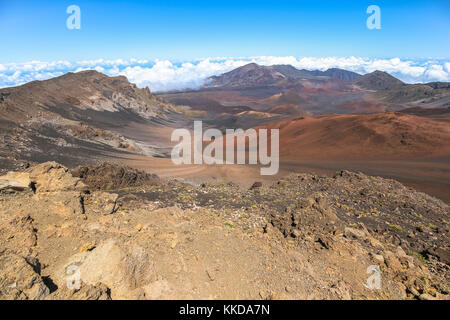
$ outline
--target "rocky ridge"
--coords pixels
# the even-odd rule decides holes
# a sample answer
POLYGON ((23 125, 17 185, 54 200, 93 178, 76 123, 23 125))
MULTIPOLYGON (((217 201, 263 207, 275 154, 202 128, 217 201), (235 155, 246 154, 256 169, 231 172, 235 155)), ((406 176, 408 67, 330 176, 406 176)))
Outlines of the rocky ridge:
POLYGON ((124 76, 110 77, 93 70, 88 70, 75 73, 68 73, 56 78, 43 81, 33 81, 20 86, 0 89, 0 149, 1 169, 16 169, 27 162, 43 162, 53 160, 73 166, 82 163, 90 163, 94 160, 104 159, 110 154, 145 154, 152 155, 157 153, 148 141, 143 142, 129 134, 130 130, 123 130, 124 127, 139 124, 150 126, 170 121, 171 115, 177 114, 176 107, 151 93, 148 87, 142 89, 131 83, 124 76))
POLYGON ((124 168, 112 169, 119 183, 108 186, 116 190, 104 191, 94 168, 93 179, 80 180, 80 169, 72 171, 54 162, 47 162, 19 172, 12 172, 0 178, 0 298, 9 299, 237 299, 449 299, 448 228, 449 207, 441 201, 405 187, 395 181, 344 171, 330 177, 307 174, 292 175, 268 186, 256 182, 248 191, 232 184, 189 185, 179 181, 148 180, 144 173, 124 168), (369 266, 378 266, 382 274, 380 290, 367 287, 369 266))

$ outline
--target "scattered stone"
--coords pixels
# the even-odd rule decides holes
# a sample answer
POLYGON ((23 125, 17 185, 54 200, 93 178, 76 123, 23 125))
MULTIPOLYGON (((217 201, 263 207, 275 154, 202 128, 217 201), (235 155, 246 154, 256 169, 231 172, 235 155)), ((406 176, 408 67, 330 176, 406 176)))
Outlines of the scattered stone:
POLYGON ((295 229, 293 230, 291 235, 295 238, 301 237, 300 236, 301 234, 299 230, 297 229, 295 229))
POLYGON ((381 249, 384 248, 384 245, 378 240, 373 237, 369 236, 369 242, 372 247, 381 249))
POLYGON ((325 237, 317 237, 319 238, 315 241, 317 242, 323 247, 326 249, 330 249, 331 245, 330 247, 330 242, 329 240, 324 238, 325 237))
POLYGON ((9 172, 5 175, 0 177, 0 192, 19 191, 32 190, 32 183, 29 174, 25 172, 9 172))
POLYGON ((345 227, 344 231, 344 235, 346 238, 353 239, 365 239, 369 236, 368 235, 364 230, 360 230, 353 228, 349 227, 345 227))
POLYGON ((420 296, 420 294, 413 285, 411 285, 408 287, 408 291, 415 296, 418 297, 420 296))
POLYGON ((391 270, 395 273, 399 273, 403 271, 403 268, 400 262, 395 255, 395 254, 389 251, 388 251, 384 253, 385 261, 385 262, 389 269, 391 270))
POLYGON ((250 190, 254 190, 262 187, 262 182, 257 181, 256 183, 255 181, 249 189, 250 190))
POLYGON ((94 249, 95 248, 95 244, 91 243, 85 243, 80 247, 79 251, 80 253, 83 252, 90 251, 94 249))
POLYGON ((444 263, 445 264, 450 265, 450 250, 443 248, 437 247, 439 248, 431 248, 427 250, 427 254, 428 253, 438 258, 440 262, 444 263))
POLYGON ((176 239, 172 239, 170 243, 171 250, 172 249, 173 249, 177 246, 178 242, 178 240, 176 239))
POLYGON ((84 197, 85 210, 87 214, 92 214, 107 215, 112 214, 116 212, 118 208, 117 201, 119 194, 100 191, 96 191, 91 194, 84 197))
POLYGON ((385 260, 383 256, 378 254, 374 254, 372 255, 374 259, 377 263, 381 265, 384 264, 385 260))
POLYGON ((213 271, 209 269, 208 270, 207 268, 206 273, 210 281, 214 281, 215 280, 215 276, 213 271))
POLYGON ((439 300, 435 297, 434 297, 431 295, 427 293, 424 293, 420 295, 419 298, 421 300, 439 300))

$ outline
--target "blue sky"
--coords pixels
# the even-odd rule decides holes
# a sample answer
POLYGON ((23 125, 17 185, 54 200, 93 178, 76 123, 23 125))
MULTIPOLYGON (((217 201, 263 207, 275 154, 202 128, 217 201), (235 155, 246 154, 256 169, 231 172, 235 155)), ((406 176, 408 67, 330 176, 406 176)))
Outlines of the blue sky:
POLYGON ((322 69, 340 67, 362 73, 379 69, 392 73, 407 82, 450 81, 450 1, 387 0, 295 1, 236 0, 218 1, 178 1, 170 0, 124 1, 74 0, 68 1, 0 0, 0 87, 16 85, 36 79, 46 79, 66 72, 93 68, 110 75, 124 74, 139 85, 148 85, 159 90, 199 85, 204 77, 227 71, 250 61, 266 64, 277 63, 291 63, 299 68, 322 69), (74 4, 81 8, 81 30, 70 30, 66 28, 67 7, 74 4), (367 7, 374 4, 381 8, 381 30, 370 30, 366 27, 367 7))
POLYGON ((450 0, 416 1, 412 0, 368 1, 266 1, 262 0, 192 1, 157 0, 137 1, 99 1, 94 0, 48 1, 0 0, 0 35, 2 42, 0 53, 0 63, 34 60, 52 60, 61 59, 74 60, 103 58, 107 59, 128 58, 186 60, 205 57, 232 57, 269 55, 274 56, 345 56, 418 58, 450 58, 450 32, 450 0), (381 8, 382 30, 369 30, 366 26, 366 8, 373 3, 381 8), (81 7, 81 30, 68 30, 65 23, 68 16, 66 9, 71 3, 81 7))

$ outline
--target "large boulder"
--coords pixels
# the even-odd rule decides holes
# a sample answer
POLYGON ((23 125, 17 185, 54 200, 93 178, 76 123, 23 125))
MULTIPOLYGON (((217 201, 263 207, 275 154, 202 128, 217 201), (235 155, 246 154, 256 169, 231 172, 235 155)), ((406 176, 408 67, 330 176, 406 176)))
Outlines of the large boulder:
POLYGON ((46 203, 46 207, 51 211, 63 216, 84 214, 84 205, 83 192, 87 190, 87 187, 79 178, 73 177, 69 170, 64 166, 55 162, 46 162, 30 168, 28 173, 34 187, 35 191, 34 199, 42 203, 46 203))
POLYGON ((139 248, 132 248, 131 252, 127 252, 119 246, 117 240, 110 239, 107 240, 91 251, 87 251, 76 254, 70 258, 66 264, 59 271, 57 277, 60 286, 67 286, 68 274, 77 273, 79 276, 80 286, 85 285, 98 286, 100 283, 106 285, 111 291, 111 299, 123 299, 144 298, 144 290, 138 286, 145 278, 149 274, 145 271, 149 264, 148 257, 144 250, 139 248))
POLYGON ((55 162, 46 162, 33 167, 29 171, 29 175, 31 179, 34 184, 36 192, 45 192, 68 191, 86 191, 87 187, 79 178, 73 177, 69 170, 64 166, 55 162))

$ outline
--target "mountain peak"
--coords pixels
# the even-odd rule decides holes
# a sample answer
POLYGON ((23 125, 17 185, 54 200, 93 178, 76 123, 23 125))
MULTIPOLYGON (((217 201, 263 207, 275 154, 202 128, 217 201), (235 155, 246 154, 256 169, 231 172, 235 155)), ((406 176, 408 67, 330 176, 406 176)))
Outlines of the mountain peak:
POLYGON ((349 81, 353 81, 361 77, 361 75, 355 72, 350 71, 338 68, 329 68, 323 73, 326 75, 332 78, 337 78, 343 80, 349 81))
POLYGON ((243 69, 253 69, 262 68, 263 66, 256 64, 258 63, 251 62, 253 63, 249 63, 241 67, 243 69))
POLYGON ((63 80, 75 80, 82 81, 103 80, 109 82, 123 82, 129 85, 136 86, 132 83, 130 83, 127 77, 122 75, 114 76, 109 76, 100 72, 96 70, 88 69, 90 70, 84 70, 76 72, 69 72, 61 76, 49 80, 54 80, 58 79, 63 80))
POLYGON ((356 84, 363 88, 373 90, 387 90, 396 87, 404 85, 402 81, 398 79, 386 72, 378 70, 374 71, 374 72, 364 75, 357 80, 356 84))
POLYGON ((54 108, 73 107, 82 110, 87 110, 117 112, 123 110, 135 113, 143 118, 149 118, 160 113, 164 113, 168 109, 172 109, 170 105, 163 101, 158 97, 151 94, 149 88, 140 89, 134 83, 130 83, 124 75, 112 77, 94 70, 85 70, 74 73, 70 72, 61 76, 46 80, 40 81, 35 81, 16 87, 0 89, 0 93, 3 92, 8 95, 4 105, 10 105, 11 110, 15 112, 21 111, 31 115, 39 110, 34 106, 50 106, 54 108))
POLYGON ((301 79, 316 80, 322 80, 332 78, 348 81, 353 81, 362 76, 354 72, 336 68, 332 68, 325 71, 315 70, 310 71, 305 69, 300 70, 291 65, 283 64, 268 66, 262 66, 255 63, 250 63, 218 76, 209 77, 206 87, 246 87, 269 86, 274 85, 287 80, 297 80, 301 79))
POLYGON ((209 77, 207 87, 239 87, 243 88, 248 87, 252 87, 266 85, 272 85, 287 77, 269 67, 259 65, 255 63, 250 63, 218 76, 209 77))

